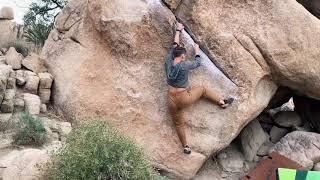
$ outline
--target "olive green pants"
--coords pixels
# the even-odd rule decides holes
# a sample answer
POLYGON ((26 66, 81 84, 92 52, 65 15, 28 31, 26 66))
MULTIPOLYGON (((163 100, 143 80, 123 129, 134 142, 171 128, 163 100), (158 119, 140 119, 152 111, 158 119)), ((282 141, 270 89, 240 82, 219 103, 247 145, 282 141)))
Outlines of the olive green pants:
POLYGON ((182 109, 189 106, 198 100, 202 97, 204 97, 208 99, 216 104, 221 105, 220 103, 221 99, 215 92, 209 90, 205 87, 201 86, 196 86, 198 87, 193 87, 181 92, 177 92, 173 93, 169 91, 168 94, 168 102, 169 110, 175 124, 177 133, 180 140, 183 146, 183 147, 187 145, 187 143, 185 131, 185 118, 184 120, 182 109))

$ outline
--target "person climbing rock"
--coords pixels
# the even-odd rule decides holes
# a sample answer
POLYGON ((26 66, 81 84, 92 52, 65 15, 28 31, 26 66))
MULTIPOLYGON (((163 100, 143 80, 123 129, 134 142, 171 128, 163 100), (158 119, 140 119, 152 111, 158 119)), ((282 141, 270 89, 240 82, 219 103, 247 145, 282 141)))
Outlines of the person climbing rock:
POLYGON ((198 100, 202 97, 204 97, 223 108, 225 108, 232 103, 234 99, 232 98, 223 99, 218 95, 214 91, 210 90, 203 86, 189 87, 188 75, 189 71, 195 69, 201 65, 200 49, 198 44, 194 44, 195 57, 195 61, 186 60, 186 49, 180 45, 180 33, 184 30, 184 26, 180 23, 177 24, 176 32, 173 45, 170 49, 166 59, 165 66, 166 74, 167 78, 167 82, 169 86, 168 93, 168 104, 170 113, 174 121, 176 128, 177 133, 183 147, 183 152, 186 154, 191 154, 191 149, 187 142, 185 131, 185 120, 183 117, 182 110, 186 107, 192 104, 198 100))

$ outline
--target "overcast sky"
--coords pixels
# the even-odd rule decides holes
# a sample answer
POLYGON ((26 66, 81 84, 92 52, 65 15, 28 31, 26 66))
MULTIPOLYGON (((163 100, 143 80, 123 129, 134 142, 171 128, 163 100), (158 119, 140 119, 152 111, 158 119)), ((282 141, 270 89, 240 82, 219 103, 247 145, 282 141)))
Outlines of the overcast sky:
POLYGON ((24 14, 27 10, 30 3, 38 1, 36 0, 0 0, 0 8, 2 8, 4 6, 8 6, 13 8, 15 15, 15 21, 21 24, 23 23, 22 19, 24 15, 24 14))

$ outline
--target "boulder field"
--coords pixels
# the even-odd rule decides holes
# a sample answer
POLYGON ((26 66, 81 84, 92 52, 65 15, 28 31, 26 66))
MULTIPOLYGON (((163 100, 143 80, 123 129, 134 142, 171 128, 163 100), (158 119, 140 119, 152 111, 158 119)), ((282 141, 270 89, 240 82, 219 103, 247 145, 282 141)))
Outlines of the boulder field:
MULTIPOLYGON (((50 73, 55 77, 53 96, 54 107, 69 120, 78 120, 86 117, 99 116, 103 117, 125 134, 135 139, 151 157, 156 167, 181 178, 192 178, 211 155, 221 150, 229 144, 251 120, 258 116, 268 104, 279 86, 286 86, 310 97, 320 99, 319 59, 320 55, 320 22, 296 1, 286 0, 249 1, 187 0, 166 0, 166 5, 159 0, 89 0, 71 0, 56 19, 55 26, 46 42, 42 52, 50 73), (172 121, 169 115, 166 102, 167 88, 163 63, 173 39, 175 15, 190 29, 190 34, 202 46, 202 67, 193 71, 190 76, 191 85, 204 85, 216 91, 223 97, 232 96, 236 98, 234 105, 224 111, 204 99, 184 111, 187 124, 186 133, 193 151, 192 155, 184 155, 172 121)), ((189 49, 193 42, 188 33, 183 33, 183 42, 189 49)), ((190 50, 189 58, 193 55, 190 50)))

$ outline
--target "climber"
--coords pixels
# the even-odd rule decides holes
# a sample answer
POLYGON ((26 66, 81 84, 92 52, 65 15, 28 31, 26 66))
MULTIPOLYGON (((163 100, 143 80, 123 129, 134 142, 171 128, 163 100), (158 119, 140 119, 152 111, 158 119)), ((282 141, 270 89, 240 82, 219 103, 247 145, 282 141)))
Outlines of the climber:
POLYGON ((223 99, 216 94, 215 92, 210 90, 203 86, 189 87, 188 76, 189 71, 194 69, 200 66, 201 62, 200 49, 198 44, 194 44, 195 60, 193 61, 186 60, 186 49, 180 45, 180 33, 184 30, 184 26, 180 23, 177 24, 176 32, 173 45, 170 50, 166 59, 165 66, 167 78, 167 82, 169 86, 168 93, 168 102, 169 110, 174 121, 176 128, 177 133, 183 147, 183 151, 186 155, 191 153, 191 149, 187 143, 185 132, 185 121, 182 114, 182 109, 192 104, 196 101, 202 97, 204 97, 215 103, 221 107, 225 108, 232 103, 234 99, 232 98, 223 99))

